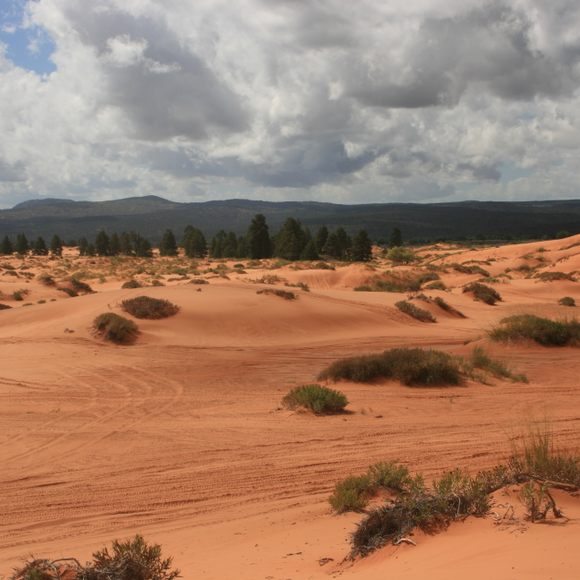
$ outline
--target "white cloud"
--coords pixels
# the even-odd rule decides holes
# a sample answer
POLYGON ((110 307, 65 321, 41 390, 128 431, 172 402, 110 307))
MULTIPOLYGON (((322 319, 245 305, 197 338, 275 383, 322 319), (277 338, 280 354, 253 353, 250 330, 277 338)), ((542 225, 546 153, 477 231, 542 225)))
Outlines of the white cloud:
POLYGON ((580 112, 580 5, 573 0, 498 0, 485 3, 475 0, 361 0, 355 3, 327 0, 313 3, 295 0, 103 0, 83 4, 75 0, 40 0, 29 3, 25 26, 42 26, 54 40, 56 71, 44 79, 16 67, 0 53, 0 206, 38 195, 95 199, 154 193, 176 199, 228 197, 300 198, 347 202, 392 200, 517 199, 577 197, 580 112), (504 167, 524 167, 526 171, 514 179, 504 167))

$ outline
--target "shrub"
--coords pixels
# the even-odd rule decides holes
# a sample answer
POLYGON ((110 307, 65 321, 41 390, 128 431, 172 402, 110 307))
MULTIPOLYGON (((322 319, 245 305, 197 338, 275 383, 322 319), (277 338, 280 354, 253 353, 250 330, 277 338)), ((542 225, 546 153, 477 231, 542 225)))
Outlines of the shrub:
POLYGON ((0 310, 2 310, 11 309, 12 307, 6 304, 0 303, 0 310))
POLYGON ((316 414, 329 414, 342 412, 349 403, 345 395, 339 391, 315 384, 310 384, 295 388, 288 393, 282 400, 282 405, 287 408, 294 409, 301 407, 312 411, 316 414))
POLYGON ((458 317, 463 318, 467 317, 460 311, 446 302, 443 298, 439 297, 435 297, 433 300, 434 303, 443 310, 458 317))
POLYGON ((106 340, 119 344, 129 344, 135 341, 138 334, 138 326, 132 321, 116 314, 110 313, 104 313, 96 317, 93 323, 93 327, 96 333, 101 336, 106 340))
POLYGON ((282 298, 288 300, 294 300, 298 298, 294 292, 290 291, 283 290, 277 289, 263 289, 257 291, 256 294, 274 295, 282 298))
POLYGON ((89 294, 94 292, 90 285, 82 281, 75 277, 70 278, 70 282, 72 289, 78 293, 82 293, 89 294))
POLYGON ((146 296, 140 296, 135 298, 123 300, 120 305, 124 311, 139 319, 160 319, 169 317, 175 315, 179 311, 179 307, 167 300, 154 298, 146 296))
POLYGON ((574 275, 568 273, 560 272, 542 272, 536 276, 539 280, 548 282, 564 280, 575 281, 574 275))
POLYGON ((43 285, 51 287, 56 285, 56 283, 53 277, 46 273, 43 273, 38 276, 38 281, 43 285))
POLYGON ((571 307, 575 307, 576 306, 575 299, 569 296, 562 297, 564 298, 559 299, 558 303, 563 306, 571 307))
POLYGON ((522 374, 513 374, 505 364, 500 361, 491 358, 482 347, 475 347, 472 353, 470 361, 473 368, 480 369, 488 372, 497 377, 509 379, 515 382, 529 382, 526 376, 522 374))
POLYGON ((445 284, 441 281, 435 281, 430 283, 425 286, 425 289, 436 290, 447 290, 447 288, 445 284))
POLYGON ((74 297, 78 296, 78 294, 74 289, 67 287, 57 287, 57 290, 62 292, 66 294, 70 297, 74 297))
POLYGON ((482 276, 489 277, 490 275, 488 271, 477 265, 470 265, 468 266, 464 264, 454 264, 453 267, 454 270, 460 273, 471 274, 478 274, 482 276))
POLYGON ((195 278, 197 279, 193 279, 188 283, 195 285, 202 285, 209 284, 209 282, 207 280, 199 278, 195 278))
POLYGON ((387 258, 393 262, 397 264, 407 264, 416 261, 417 257, 414 251, 410 249, 399 246, 390 249, 387 254, 387 258))
POLYGON ((142 285, 138 280, 132 279, 123 283, 122 287, 120 288, 125 289, 133 289, 140 288, 143 286, 142 285))
POLYGON ((364 285, 355 287, 354 288, 353 290, 357 292, 370 292, 374 290, 368 285, 364 285))
POLYGON ((408 469, 404 466, 395 462, 381 462, 370 466, 367 473, 370 478, 372 485, 377 488, 381 488, 401 492, 406 491, 410 484, 410 475, 408 469))
POLYGON ((335 485, 334 493, 330 496, 329 501, 334 511, 338 513, 343 513, 349 511, 360 511, 365 508, 375 491, 372 485, 369 475, 364 475, 360 476, 351 476, 339 482, 335 485))
POLYGON ((463 288, 463 293, 472 293, 476 301, 481 301, 485 303, 490 305, 494 305, 498 301, 502 301, 501 295, 494 289, 484 284, 476 282, 468 285, 463 288))
POLYGON ((436 322, 436 318, 428 311, 424 309, 420 308, 409 302, 405 301, 400 301, 394 304, 400 311, 422 322, 436 322))
POLYGON ((391 379, 398 380, 404 384, 410 386, 458 385, 461 381, 461 373, 458 361, 446 353, 434 350, 400 348, 387 350, 380 354, 362 356, 343 359, 334 362, 319 374, 318 380, 348 380, 356 382, 371 382, 378 379, 391 379))
POLYGON ((29 295, 29 291, 26 289, 19 289, 21 290, 14 291, 12 295, 13 299, 16 301, 23 301, 25 296, 29 295))
POLYGON ((489 334, 492 339, 498 341, 522 340, 527 339, 532 340, 544 346, 563 346, 567 345, 576 346, 580 345, 580 322, 573 320, 563 320, 555 321, 533 315, 525 314, 511 316, 501 320, 499 326, 491 330, 489 334))

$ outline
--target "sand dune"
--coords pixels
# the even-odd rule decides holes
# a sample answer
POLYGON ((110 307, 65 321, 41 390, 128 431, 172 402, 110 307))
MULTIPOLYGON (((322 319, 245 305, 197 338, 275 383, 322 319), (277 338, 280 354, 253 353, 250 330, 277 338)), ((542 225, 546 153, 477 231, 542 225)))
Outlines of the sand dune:
MULTIPOLYGON (((97 293, 71 298, 32 279, 27 283, 13 276, 0 276, 0 289, 13 309, 0 312, 1 369, 0 374, 0 578, 26 554, 87 557, 109 539, 141 533, 173 555, 185 578, 325 578, 333 574, 369 580, 387 577, 426 578, 571 579, 578 577, 579 498, 561 496, 568 522, 562 526, 532 525, 520 518, 513 526, 495 526, 494 517, 457 524, 438 536, 417 536, 417 547, 387 548, 358 563, 341 562, 348 553, 348 537, 361 515, 332 516, 326 500, 336 481, 379 460, 396 459, 430 477, 457 466, 476 471, 502 461, 510 451, 510 438, 532 414, 549 415, 559 445, 572 449, 580 444, 580 411, 578 404, 580 349, 490 344, 485 331, 510 313, 531 312, 553 317, 570 316, 575 310, 557 305, 560 296, 580 297, 579 283, 567 280, 547 282, 518 275, 493 284, 504 300, 493 307, 474 301, 461 287, 478 276, 450 271, 440 275, 451 291, 427 291, 429 296, 440 296, 467 315, 463 320, 415 300, 438 316, 436 324, 421 323, 399 312, 393 304, 414 294, 352 291, 369 277, 392 267, 382 259, 374 272, 359 264, 326 270, 263 269, 214 278, 201 287, 177 279, 163 287, 120 290, 127 273, 91 284, 97 293), (352 414, 324 418, 279 409, 280 399, 291 387, 313 381, 320 370, 336 358, 406 345, 440 348, 455 354, 468 354, 475 345, 483 345, 494 355, 530 377, 529 385, 496 380, 490 386, 471 381, 458 388, 411 389, 394 382, 366 385, 342 382, 339 387, 349 397, 352 414), (105 311, 121 312, 120 301, 141 294, 172 300, 182 310, 169 320, 137 321, 142 333, 134 346, 108 345, 91 333, 93 317, 105 311), (306 282, 311 291, 249 282, 271 272, 291 283, 306 282), (299 299, 291 301, 256 291, 267 287, 295 291, 299 299), (10 298, 12 291, 24 285, 30 289, 27 308, 10 298)), ((561 240, 466 251, 458 249, 440 261, 496 260, 482 267, 497 275, 543 245, 548 268, 572 273, 576 268, 580 236, 561 240)), ((30 260, 32 273, 60 266, 30 260)), ((496 505, 517 500, 496 497, 496 505)))

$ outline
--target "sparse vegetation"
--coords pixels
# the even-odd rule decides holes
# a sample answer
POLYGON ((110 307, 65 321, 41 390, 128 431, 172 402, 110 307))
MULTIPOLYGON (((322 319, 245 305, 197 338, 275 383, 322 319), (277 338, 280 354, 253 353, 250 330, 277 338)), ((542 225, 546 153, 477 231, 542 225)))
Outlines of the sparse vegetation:
POLYGON ((482 347, 475 347, 469 361, 473 368, 485 371, 490 373, 496 377, 508 379, 514 382, 529 382, 526 376, 522 374, 516 374, 511 371, 507 365, 495 359, 492 359, 482 347))
POLYGON ((489 272, 478 265, 454 264, 452 266, 454 270, 460 273, 469 274, 478 274, 482 276, 488 277, 490 276, 489 272))
POLYGON ((430 312, 424 309, 420 308, 413 304, 407 301, 399 301, 394 304, 400 311, 422 322, 428 322, 435 323, 436 319, 430 312))
POLYGON ((484 284, 477 282, 469 284, 463 288, 463 293, 472 293, 476 301, 480 301, 490 305, 495 305, 497 302, 502 300, 501 295, 494 289, 484 284))
POLYGON ((436 298, 432 299, 435 304, 443 310, 458 317, 463 318, 467 317, 460 311, 451 305, 446 302, 443 298, 439 297, 434 297, 436 298))
POLYGON ((47 273, 43 273, 38 276, 38 281, 42 284, 49 287, 52 287, 56 285, 54 278, 47 273))
POLYGON ((400 348, 383 351, 383 353, 342 359, 334 362, 319 374, 318 379, 335 381, 344 380, 359 382, 372 382, 379 379, 390 379, 397 380, 408 386, 426 386, 455 385, 460 384, 462 378, 459 362, 448 354, 440 351, 415 348, 400 348))
POLYGON ((161 552, 161 546, 154 544, 150 545, 140 535, 136 535, 133 539, 124 541, 113 540, 110 551, 107 547, 94 553, 91 561, 82 566, 76 558, 65 558, 54 560, 30 558, 22 567, 14 571, 11 580, 60 580, 66 578, 73 578, 77 580, 173 580, 180 577, 180 571, 172 567, 172 558, 163 558, 161 552))
POLYGON ((20 289, 18 290, 13 292, 12 294, 12 298, 16 301, 23 301, 24 297, 28 296, 29 292, 29 290, 25 289, 20 289))
POLYGON ((528 314, 509 316, 501 320, 500 325, 490 331, 489 335, 494 340, 504 342, 508 341, 531 340, 544 346, 580 346, 580 322, 574 319, 570 320, 552 320, 528 314))
POLYGON ((123 283, 123 284, 121 288, 124 289, 135 289, 140 288, 143 286, 142 285, 138 280, 132 279, 123 283))
POLYGON ((563 306, 571 307, 575 307, 576 305, 575 299, 569 296, 562 297, 564 298, 559 299, 558 303, 563 306))
POLYGON ((86 283, 75 277, 72 277, 70 280, 71 287, 77 294, 81 293, 85 294, 89 294, 94 292, 90 285, 86 283))
POLYGON ((11 309, 12 307, 6 304, 0 303, 0 310, 2 310, 11 309))
POLYGON ((562 281, 560 280, 576 281, 573 275, 569 273, 561 272, 541 272, 535 276, 540 280, 545 282, 562 281))
POLYGON ((405 248, 400 246, 396 246, 391 248, 387 253, 387 258, 396 264, 408 264, 413 262, 418 259, 414 251, 408 248, 405 248))
POLYGON ((178 313, 179 307, 167 300, 154 298, 147 296, 140 296, 134 298, 123 300, 121 306, 124 311, 139 319, 163 319, 174 315, 178 313))
POLYGON ((436 281, 430 283, 424 286, 425 289, 434 290, 440 290, 444 291, 448 289, 447 288, 445 284, 441 281, 440 280, 436 280, 436 281))
POLYGON ((138 326, 132 321, 114 313, 108 312, 100 315, 96 317, 93 323, 93 328, 97 334, 106 340, 119 344, 129 344, 135 341, 138 334, 138 326))
POLYGON ((277 289, 261 289, 256 292, 257 294, 274 295, 282 298, 286 300, 296 300, 298 297, 295 292, 285 290, 277 289))
POLYGON ((282 400, 282 405, 289 409, 293 409, 302 408, 310 410, 316 414, 330 414, 342 412, 348 404, 348 400, 344 394, 339 391, 335 390, 316 384, 309 384, 292 389, 282 400))

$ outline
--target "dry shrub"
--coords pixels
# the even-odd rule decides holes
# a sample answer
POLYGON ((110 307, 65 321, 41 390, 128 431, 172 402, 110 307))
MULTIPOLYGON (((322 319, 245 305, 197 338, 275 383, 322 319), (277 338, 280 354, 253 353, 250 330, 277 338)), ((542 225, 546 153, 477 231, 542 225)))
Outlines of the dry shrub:
POLYGON ((119 344, 130 344, 135 341, 138 334, 138 326, 132 321, 114 313, 108 312, 100 315, 96 317, 93 323, 93 328, 97 334, 106 340, 119 344))
POLYGON ((154 298, 146 296, 140 296, 135 298, 123 300, 121 306, 124 311, 139 319, 163 319, 175 315, 179 311, 179 307, 167 300, 154 298))

